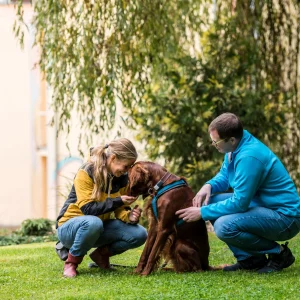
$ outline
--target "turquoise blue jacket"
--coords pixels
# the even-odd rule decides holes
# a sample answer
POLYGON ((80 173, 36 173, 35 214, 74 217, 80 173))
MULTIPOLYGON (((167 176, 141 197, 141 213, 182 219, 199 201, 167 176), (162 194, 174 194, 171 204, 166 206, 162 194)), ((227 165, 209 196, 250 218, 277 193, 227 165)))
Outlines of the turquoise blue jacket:
POLYGON ((265 145, 249 133, 248 131, 244 130, 243 136, 236 150, 232 154, 231 161, 229 161, 229 154, 225 153, 225 158, 219 173, 214 178, 207 182, 212 186, 212 194, 223 192, 230 187, 234 190, 233 196, 223 201, 202 207, 201 212, 203 220, 215 220, 221 216, 248 211, 249 207, 259 206, 269 208, 288 216, 300 217, 300 199, 294 183, 283 165, 277 156, 265 145))

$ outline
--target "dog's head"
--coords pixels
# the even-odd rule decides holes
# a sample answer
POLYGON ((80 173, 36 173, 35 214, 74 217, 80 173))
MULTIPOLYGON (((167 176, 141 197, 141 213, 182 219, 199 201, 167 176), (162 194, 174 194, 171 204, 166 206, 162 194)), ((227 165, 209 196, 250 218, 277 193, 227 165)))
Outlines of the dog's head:
POLYGON ((150 175, 147 162, 136 162, 128 172, 129 182, 129 186, 128 195, 135 196, 143 195, 143 199, 149 195, 148 191, 150 186, 149 180, 150 182, 150 175))
POLYGON ((147 161, 140 161, 135 163, 132 167, 128 172, 129 180, 129 186, 128 195, 136 196, 143 195, 143 198, 146 198, 148 195, 153 193, 153 188, 167 171, 166 169, 159 164, 147 161))

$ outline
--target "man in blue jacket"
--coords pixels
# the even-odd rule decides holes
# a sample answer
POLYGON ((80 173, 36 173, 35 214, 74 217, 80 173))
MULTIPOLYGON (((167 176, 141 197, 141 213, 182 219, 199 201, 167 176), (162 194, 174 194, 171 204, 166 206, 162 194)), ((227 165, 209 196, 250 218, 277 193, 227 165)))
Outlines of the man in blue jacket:
POLYGON ((193 206, 176 212, 179 217, 188 222, 192 222, 201 218, 212 221, 216 235, 227 244, 237 260, 236 264, 224 267, 223 271, 250 270, 258 270, 258 273, 267 273, 281 270, 288 267, 294 263, 295 258, 286 243, 281 245, 276 242, 288 240, 297 235, 300 230, 300 199, 294 183, 283 165, 276 155, 265 145, 244 129, 238 117, 231 113, 224 113, 212 121, 208 130, 213 144, 219 152, 225 153, 225 158, 219 173, 202 187, 193 200, 193 206), (229 188, 233 188, 233 193, 221 193, 226 192, 229 188))

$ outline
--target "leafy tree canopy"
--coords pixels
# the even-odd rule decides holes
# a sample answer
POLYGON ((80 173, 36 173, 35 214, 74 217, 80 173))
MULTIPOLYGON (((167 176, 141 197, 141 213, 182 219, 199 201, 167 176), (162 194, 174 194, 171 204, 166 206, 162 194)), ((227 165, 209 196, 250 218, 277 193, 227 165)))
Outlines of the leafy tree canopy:
MULTIPOLYGON (((128 113, 127 125, 139 129, 138 139, 147 141, 147 151, 151 159, 163 157, 172 170, 188 177, 194 186, 198 187, 217 172, 222 158, 210 145, 207 129, 211 120, 221 113, 228 111, 233 112, 240 116, 246 128, 272 148, 283 160, 298 186, 300 182, 299 161, 299 63, 300 4, 295 0, 254 0, 248 1, 222 0, 177 0, 97 1, 37 0, 34 5, 34 25, 36 29, 36 44, 41 49, 40 66, 53 90, 52 104, 59 117, 59 130, 69 131, 72 121, 70 112, 75 110, 80 118, 81 128, 87 138, 113 125, 116 108, 116 99, 120 100, 128 113)), ((22 1, 20 0, 18 15, 22 22, 22 1)), ((22 38, 19 23, 16 23, 15 32, 22 38)))

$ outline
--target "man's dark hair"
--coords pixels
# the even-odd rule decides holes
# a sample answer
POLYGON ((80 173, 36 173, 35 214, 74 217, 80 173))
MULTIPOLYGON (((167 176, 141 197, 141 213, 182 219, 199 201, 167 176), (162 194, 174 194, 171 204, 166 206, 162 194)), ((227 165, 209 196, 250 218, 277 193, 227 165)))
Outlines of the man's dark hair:
POLYGON ((243 135, 243 127, 242 123, 238 117, 235 114, 231 113, 223 113, 212 121, 209 126, 208 131, 209 132, 215 130, 218 132, 220 139, 229 139, 230 137, 234 137, 237 139, 241 139, 243 135))

